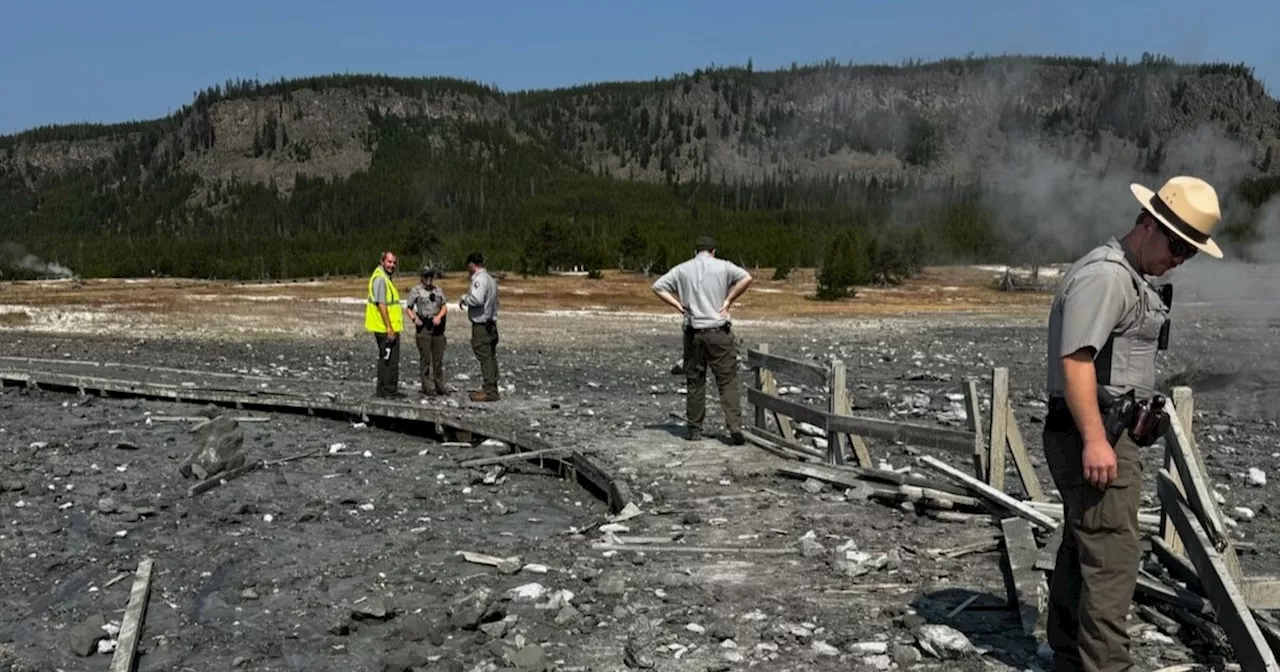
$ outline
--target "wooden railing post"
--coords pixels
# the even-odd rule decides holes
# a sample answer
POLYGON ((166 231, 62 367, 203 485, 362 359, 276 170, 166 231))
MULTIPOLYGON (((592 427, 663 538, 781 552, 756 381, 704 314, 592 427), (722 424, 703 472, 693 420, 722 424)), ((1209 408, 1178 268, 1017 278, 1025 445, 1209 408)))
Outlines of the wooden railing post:
POLYGON ((994 488, 1000 491, 1004 491, 1005 457, 1007 437, 1008 405, 1008 369, 1003 367, 993 368, 990 415, 990 439, 988 445, 988 471, 984 480, 994 488))
POLYGON ((973 463, 976 477, 986 482, 988 472, 987 442, 982 430, 980 407, 975 380, 968 379, 962 387, 965 398, 967 419, 969 430, 974 434, 973 463))

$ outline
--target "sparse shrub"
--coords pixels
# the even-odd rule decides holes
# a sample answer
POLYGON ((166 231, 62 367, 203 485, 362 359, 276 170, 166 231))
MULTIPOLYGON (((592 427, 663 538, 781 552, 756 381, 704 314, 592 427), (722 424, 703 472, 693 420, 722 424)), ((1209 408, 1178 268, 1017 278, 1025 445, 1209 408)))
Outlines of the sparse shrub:
POLYGON ((775 268, 772 279, 775 281, 780 281, 787 280, 793 268, 788 264, 782 264, 775 268))
POLYGON ((856 293, 854 286, 858 284, 866 284, 870 279, 870 267, 862 234, 856 230, 850 229, 838 235, 829 249, 817 276, 817 299, 827 301, 854 297, 856 293))

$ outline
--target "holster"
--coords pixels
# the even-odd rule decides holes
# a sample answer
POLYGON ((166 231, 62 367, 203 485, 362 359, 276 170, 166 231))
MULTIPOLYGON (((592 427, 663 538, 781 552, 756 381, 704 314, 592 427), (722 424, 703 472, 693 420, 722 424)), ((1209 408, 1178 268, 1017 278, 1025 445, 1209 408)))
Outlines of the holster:
POLYGON ((1151 400, 1137 400, 1133 389, 1120 396, 1112 395, 1099 385, 1099 405, 1103 415, 1103 422, 1109 443, 1114 447, 1127 429, 1132 441, 1140 447, 1150 446, 1164 436, 1169 426, 1169 419, 1164 409, 1165 397, 1156 394, 1151 400))
POLYGON ((1132 424, 1137 403, 1134 392, 1131 390, 1120 396, 1113 395, 1100 385, 1098 391, 1098 402, 1102 415, 1102 420, 1109 444, 1115 445, 1132 424))

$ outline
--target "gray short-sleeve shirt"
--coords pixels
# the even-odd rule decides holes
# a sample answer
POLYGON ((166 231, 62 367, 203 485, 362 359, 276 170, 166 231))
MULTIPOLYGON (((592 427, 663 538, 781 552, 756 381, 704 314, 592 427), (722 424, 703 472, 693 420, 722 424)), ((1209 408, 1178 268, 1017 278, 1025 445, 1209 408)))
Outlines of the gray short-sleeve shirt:
POLYGON ((734 263, 716 258, 709 253, 703 252, 671 269, 653 283, 652 288, 657 291, 665 291, 676 295, 684 306, 689 326, 696 329, 720 327, 729 321, 719 316, 721 308, 730 288, 748 275, 746 270, 734 263))
MULTIPOLYGON (((1140 299, 1133 274, 1126 268, 1119 242, 1114 238, 1105 245, 1096 248, 1073 265, 1064 276, 1053 301, 1049 318, 1047 364, 1047 391, 1050 397, 1065 396, 1065 384, 1061 358, 1090 347, 1095 361, 1113 336, 1129 330, 1141 316, 1139 308, 1140 299)), ((1129 364, 1125 362, 1105 362, 1107 366, 1129 364)))

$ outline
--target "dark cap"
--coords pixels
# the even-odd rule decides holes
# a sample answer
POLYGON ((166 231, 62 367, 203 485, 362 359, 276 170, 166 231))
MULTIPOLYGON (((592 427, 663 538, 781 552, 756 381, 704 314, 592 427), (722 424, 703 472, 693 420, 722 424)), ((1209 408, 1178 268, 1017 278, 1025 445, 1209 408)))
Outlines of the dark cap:
POLYGON ((705 251, 715 249, 715 241, 709 236, 702 236, 697 240, 695 248, 699 251, 705 251))

